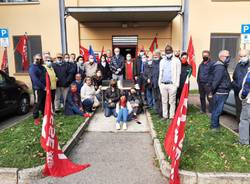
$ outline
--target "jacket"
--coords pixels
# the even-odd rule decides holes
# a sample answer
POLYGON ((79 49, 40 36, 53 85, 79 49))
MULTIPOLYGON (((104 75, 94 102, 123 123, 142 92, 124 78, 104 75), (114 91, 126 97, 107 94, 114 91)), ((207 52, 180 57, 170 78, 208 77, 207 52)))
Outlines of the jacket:
POLYGON ((240 90, 241 90, 244 77, 245 77, 248 70, 249 64, 249 62, 248 62, 244 64, 239 62, 236 66, 235 71, 234 69, 233 77, 232 86, 234 90, 235 95, 238 95, 240 90))
POLYGON ((144 66, 143 80, 143 84, 144 83, 146 88, 152 88, 152 84, 153 72, 153 68, 152 64, 150 65, 147 63, 145 63, 144 66), (149 78, 151 82, 149 84, 147 81, 149 78))
POLYGON ((81 91, 81 101, 84 101, 86 99, 92 99, 94 100, 96 95, 101 91, 99 90, 96 91, 94 85, 88 86, 86 83, 82 86, 81 91))
POLYGON ((138 56, 136 59, 135 63, 136 65, 135 64, 136 68, 136 76, 140 76, 141 72, 141 68, 142 62, 141 56, 138 56))
MULTIPOLYGON (((133 79, 136 75, 136 65, 134 61, 134 60, 131 61, 132 65, 132 71, 133 79)), ((126 76, 127 69, 127 65, 126 62, 128 61, 125 61, 125 78, 126 76)))
POLYGON ((109 88, 105 91, 104 98, 106 103, 107 102, 110 100, 112 100, 112 102, 117 103, 119 101, 120 97, 120 91, 117 87, 114 92, 112 92, 111 87, 109 88))
POLYGON ((161 58, 158 60, 153 60, 152 67, 152 84, 153 88, 157 88, 159 87, 158 83, 159 77, 159 70, 160 62, 161 58))
POLYGON ((250 68, 249 68, 247 73, 244 79, 243 80, 242 88, 239 95, 240 99, 243 100, 245 99, 248 104, 250 104, 250 68))
POLYGON ((70 85, 71 81, 72 74, 71 76, 70 71, 70 70, 67 63, 64 62, 60 64, 56 63, 53 63, 52 66, 55 72, 56 76, 58 80, 57 81, 57 87, 68 87, 70 85))
POLYGON ((78 109, 82 108, 81 100, 80 95, 80 94, 76 92, 76 93, 73 94, 70 89, 67 94, 66 100, 65 103, 64 114, 67 115, 73 115, 75 114, 72 109, 73 107, 78 109))
POLYGON ((102 72, 103 80, 110 80, 112 77, 109 64, 107 63, 109 62, 106 62, 106 66, 105 67, 100 63, 102 62, 98 63, 98 70, 100 70, 102 72))
POLYGON ((229 93, 229 92, 231 88, 231 82, 229 74, 225 65, 222 61, 217 61, 213 66, 213 73, 212 88, 212 92, 213 94, 218 93, 229 93))
POLYGON ((51 67, 46 66, 48 65, 43 65, 48 73, 50 80, 51 86, 51 90, 56 90, 56 88, 57 78, 53 68, 51 67))
POLYGON ((86 77, 85 72, 84 64, 82 62, 82 64, 78 62, 76 65, 76 73, 82 74, 81 75, 83 80, 85 77, 86 77))
MULTIPOLYGON (((177 88, 179 87, 180 79, 181 67, 181 63, 179 59, 175 57, 172 57, 171 62, 171 70, 172 80, 173 86, 174 84, 177 88)), ((164 70, 163 65, 163 63, 168 59, 166 58, 165 58, 160 61, 159 72, 159 78, 158 82, 160 86, 161 84, 164 70)))
POLYGON ((190 66, 187 62, 186 64, 181 64, 181 70, 180 79, 180 83, 179 88, 182 89, 185 83, 186 77, 188 76, 189 72, 192 68, 191 65, 190 66))
POLYGON ((200 83, 205 83, 211 85, 212 82, 213 66, 215 63, 215 62, 210 60, 207 62, 202 61, 200 65, 199 65, 197 78, 197 82, 200 83))
POLYGON ((89 62, 85 62, 87 63, 84 63, 85 72, 86 76, 91 77, 92 77, 96 74, 97 68, 97 63, 93 63, 92 66, 89 62))
POLYGON ((71 62, 66 62, 66 63, 68 66, 68 70, 70 83, 72 83, 75 77, 76 72, 77 68, 77 65, 75 63, 71 62))
POLYGON ((32 84, 32 88, 35 90, 45 90, 46 84, 46 70, 42 65, 36 64, 32 64, 29 68, 29 73, 31 80, 32 84))
POLYGON ((112 57, 110 65, 110 68, 113 74, 120 75, 122 75, 124 71, 125 64, 124 61, 124 57, 121 55, 117 56, 119 57, 114 56, 112 57), (116 73, 119 68, 122 70, 120 71, 117 73, 116 73))

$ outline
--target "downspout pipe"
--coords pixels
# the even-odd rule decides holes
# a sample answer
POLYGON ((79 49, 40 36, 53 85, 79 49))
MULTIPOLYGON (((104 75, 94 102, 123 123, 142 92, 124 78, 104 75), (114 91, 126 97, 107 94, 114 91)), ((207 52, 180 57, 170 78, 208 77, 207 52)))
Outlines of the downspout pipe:
POLYGON ((61 51, 63 54, 67 53, 68 50, 67 45, 67 38, 66 25, 66 21, 65 6, 65 1, 63 0, 59 0, 59 5, 60 21, 60 25, 61 41, 61 51))
POLYGON ((183 0, 183 24, 182 28, 183 26, 182 35, 182 50, 185 51, 187 50, 188 40, 189 20, 189 0, 183 0))

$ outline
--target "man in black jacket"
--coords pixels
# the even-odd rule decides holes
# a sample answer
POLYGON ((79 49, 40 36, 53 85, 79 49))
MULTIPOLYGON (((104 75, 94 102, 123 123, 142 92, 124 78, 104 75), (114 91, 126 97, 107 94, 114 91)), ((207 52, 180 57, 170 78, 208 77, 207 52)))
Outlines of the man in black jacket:
POLYGON ((197 78, 197 82, 198 84, 200 97, 201 111, 202 113, 206 113, 206 97, 209 103, 209 111, 211 114, 212 108, 212 99, 210 98, 208 98, 208 96, 211 91, 211 82, 213 64, 216 62, 212 61, 211 60, 210 51, 206 50, 205 49, 202 53, 202 57, 203 59, 200 65, 199 66, 197 78))
POLYGON ((67 68, 68 66, 69 80, 70 85, 73 81, 75 77, 77 67, 75 63, 74 64, 74 60, 71 59, 69 54, 65 53, 67 54, 64 54, 64 60, 67 65, 68 65, 67 68))
POLYGON ((34 122, 37 126, 40 122, 39 115, 39 111, 41 111, 43 117, 44 113, 44 110, 46 94, 45 88, 46 86, 46 80, 45 78, 46 74, 46 70, 42 65, 43 62, 40 54, 36 54, 33 58, 34 59, 33 63, 30 67, 29 69, 29 73, 32 83, 32 87, 34 95, 34 100, 33 117, 35 121, 34 122))
POLYGON ((225 50, 221 50, 219 54, 219 59, 213 66, 213 75, 212 86, 213 102, 213 106, 211 120, 211 127, 212 129, 217 131, 220 126, 219 122, 219 118, 223 110, 224 104, 228 97, 230 89, 231 89, 231 83, 229 74, 227 70, 228 63, 230 62, 230 55, 229 51, 225 50))
POLYGON ((122 81, 123 80, 124 66, 125 68, 124 57, 120 54, 120 50, 119 48, 115 48, 114 51, 115 55, 113 56, 111 60, 110 67, 112 73, 112 77, 113 79, 122 81))
POLYGON ((240 120, 240 116, 242 107, 242 103, 240 99, 239 98, 239 93, 242 87, 243 80, 248 70, 249 65, 250 67, 249 60, 249 51, 244 49, 239 51, 239 57, 240 59, 238 64, 237 64, 233 74, 233 80, 232 84, 234 91, 236 106, 236 116, 238 123, 240 120))
POLYGON ((57 85, 55 99, 55 110, 57 113, 60 109, 60 104, 61 96, 63 96, 64 103, 62 104, 65 104, 66 96, 67 96, 68 88, 72 80, 70 70, 67 63, 63 61, 63 57, 62 54, 58 53, 56 57, 56 62, 52 64, 52 66, 55 72, 57 79, 57 85))

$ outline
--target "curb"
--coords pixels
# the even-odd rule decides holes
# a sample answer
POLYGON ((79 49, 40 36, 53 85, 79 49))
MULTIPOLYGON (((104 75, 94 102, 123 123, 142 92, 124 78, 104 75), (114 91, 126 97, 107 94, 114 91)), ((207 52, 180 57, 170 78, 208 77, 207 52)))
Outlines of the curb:
MULTIPOLYGON (((181 181, 181 184, 233 184, 250 184, 250 173, 235 173, 231 172, 217 173, 210 172, 204 173, 195 172, 183 170, 179 170, 180 177, 181 181)), ((147 111, 145 112, 150 128, 150 133, 152 137, 154 147, 156 156, 159 162, 160 170, 163 176, 164 176, 169 179, 171 168, 171 167, 167 160, 166 162, 165 156, 160 143, 159 139, 157 139, 156 134, 150 113, 147 111)))
MULTIPOLYGON (((44 165, 42 165, 32 168, 23 169, 13 168, 0 168, 0 172, 1 184, 28 184, 34 182, 34 180, 36 180, 44 177, 42 174, 42 172, 44 165)), ((92 117, 86 119, 78 128, 72 136, 70 140, 63 146, 63 149, 62 149, 65 154, 66 155, 70 153, 70 152, 74 147, 75 146, 82 135, 84 131, 87 127, 88 126, 90 121, 94 114, 94 112, 92 116, 92 117)))

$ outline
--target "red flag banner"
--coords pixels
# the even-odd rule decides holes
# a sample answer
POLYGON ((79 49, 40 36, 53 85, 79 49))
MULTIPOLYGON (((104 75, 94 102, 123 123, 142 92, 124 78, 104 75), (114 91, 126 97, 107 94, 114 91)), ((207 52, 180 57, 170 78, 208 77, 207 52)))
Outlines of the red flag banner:
POLYGON ((8 65, 7 49, 7 47, 5 47, 4 50, 2 60, 1 66, 1 70, 5 71, 7 69, 8 65))
POLYGON ((195 78, 196 76, 196 69, 195 56, 193 44, 192 37, 191 35, 190 38, 188 47, 188 51, 187 51, 188 53, 189 63, 192 67, 192 74, 195 78))
POLYGON ((89 164, 80 165, 72 163, 64 154, 60 148, 54 125, 54 120, 52 112, 50 81, 48 73, 46 73, 46 97, 45 110, 43 120, 41 139, 41 145, 44 150, 45 150, 46 154, 46 162, 45 167, 43 171, 43 175, 48 176, 61 177, 69 175, 85 169, 86 168, 90 166, 89 164))
POLYGON ((24 71, 28 70, 29 66, 28 58, 27 53, 27 45, 28 39, 27 35, 24 35, 20 37, 19 42, 18 42, 16 47, 16 51, 19 52, 22 57, 22 66, 24 71))
POLYGON ((89 52, 88 49, 87 49, 84 47, 80 45, 80 49, 79 47, 80 51, 80 56, 81 54, 84 58, 85 63, 87 61, 88 61, 89 56, 89 52))
POLYGON ((154 51, 155 50, 158 48, 158 44, 157 39, 155 36, 154 38, 149 49, 152 54, 154 51))
POLYGON ((179 104, 177 110, 173 119, 169 127, 165 136, 164 145, 165 150, 166 152, 170 157, 172 162, 171 165, 170 180, 169 184, 180 184, 179 169, 179 165, 182 148, 185 135, 186 116, 187 112, 187 105, 189 89, 189 85, 188 82, 189 78, 187 75, 186 81, 183 88, 179 104))

